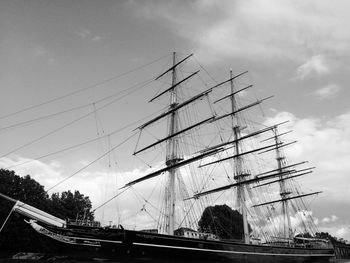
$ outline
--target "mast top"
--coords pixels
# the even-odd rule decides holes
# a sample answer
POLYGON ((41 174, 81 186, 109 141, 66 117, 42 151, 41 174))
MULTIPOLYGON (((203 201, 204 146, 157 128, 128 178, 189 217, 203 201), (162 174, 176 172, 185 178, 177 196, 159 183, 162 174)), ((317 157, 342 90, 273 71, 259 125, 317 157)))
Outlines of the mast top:
MULTIPOLYGON (((161 74, 156 78, 154 79, 157 80, 166 74, 171 71, 179 65, 185 61, 192 56, 193 56, 193 53, 189 55, 180 61, 175 64, 167 70, 161 74)), ((174 56, 176 53, 177 52, 173 52, 174 56)))

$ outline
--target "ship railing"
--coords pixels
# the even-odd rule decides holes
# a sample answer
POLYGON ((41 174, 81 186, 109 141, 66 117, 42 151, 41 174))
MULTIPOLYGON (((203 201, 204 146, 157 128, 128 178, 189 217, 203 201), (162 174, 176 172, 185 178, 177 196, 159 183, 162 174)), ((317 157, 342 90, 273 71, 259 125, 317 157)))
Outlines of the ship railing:
POLYGON ((97 227, 101 227, 101 226, 100 222, 91 220, 78 220, 80 219, 76 220, 68 219, 67 222, 70 225, 80 226, 97 227))
POLYGON ((327 239, 318 238, 314 237, 294 237, 295 242, 295 246, 298 247, 318 248, 332 248, 332 243, 327 239))

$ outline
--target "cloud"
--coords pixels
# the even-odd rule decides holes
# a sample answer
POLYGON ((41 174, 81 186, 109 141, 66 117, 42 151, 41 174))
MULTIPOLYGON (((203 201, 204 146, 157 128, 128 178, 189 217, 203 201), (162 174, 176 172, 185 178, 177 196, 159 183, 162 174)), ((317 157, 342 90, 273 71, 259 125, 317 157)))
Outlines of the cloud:
POLYGON ((338 85, 334 84, 330 84, 326 86, 317 90, 312 93, 317 98, 323 100, 323 99, 327 99, 334 98, 339 91, 340 91, 340 87, 338 85))
POLYGON ((302 211, 298 211, 293 215, 291 217, 291 224, 293 229, 300 233, 302 233, 306 231, 304 230, 308 231, 308 229, 305 229, 305 225, 310 226, 308 225, 312 225, 313 222, 318 222, 317 218, 315 218, 313 217, 313 213, 312 211, 304 210, 300 210, 302 211))
POLYGON ((53 57, 52 52, 48 51, 50 50, 40 45, 34 45, 36 46, 32 47, 32 54, 34 57, 35 58, 40 60, 44 60, 48 65, 52 65, 56 64, 57 60, 53 57))
MULTIPOLYGON (((285 120, 290 120, 290 122, 282 126, 281 129, 292 130, 294 132, 285 136, 285 140, 291 140, 298 139, 298 144, 289 147, 285 150, 290 159, 302 159, 306 157, 317 166, 317 173, 318 183, 330 192, 326 194, 331 194, 339 200, 343 200, 344 196, 348 191, 338 191, 345 186, 338 182, 350 183, 350 179, 347 175, 347 172, 350 168, 350 163, 346 160, 350 160, 350 140, 349 136, 350 130, 350 111, 328 119, 311 117, 305 118, 299 118, 288 112, 281 112, 272 117, 268 118, 267 124, 278 123, 285 120), (332 180, 328 180, 331 176, 332 180)), ((348 197, 350 198, 350 192, 348 197)))
POLYGON ((330 217, 326 217, 322 219, 322 223, 327 223, 334 222, 339 218, 335 215, 331 215, 330 217))
POLYGON ((91 40, 94 42, 98 42, 104 39, 103 37, 99 36, 94 36, 91 40))
POLYGON ((326 74, 330 72, 330 70, 327 64, 326 63, 324 56, 320 55, 317 55, 312 57, 307 61, 305 63, 298 67, 297 72, 297 78, 299 79, 303 79, 309 76, 314 74, 319 75, 317 76, 326 74))
POLYGON ((349 24, 350 19, 347 13, 350 3, 346 1, 339 1, 335 4, 331 1, 325 1, 321 2, 316 0, 308 1, 286 1, 274 0, 262 1, 258 0, 238 1, 223 0, 219 1, 203 1, 197 0, 178 5, 176 1, 138 3, 137 14, 147 19, 151 19, 169 28, 179 36, 189 41, 196 54, 207 61, 214 60, 218 58, 247 57, 251 60, 289 60, 298 63, 315 54, 347 54, 349 47, 350 33, 344 25, 349 24))
POLYGON ((42 57, 47 55, 48 54, 48 50, 41 46, 36 46, 33 51, 34 56, 38 57, 42 57))
POLYGON ((78 37, 82 39, 91 41, 92 42, 99 42, 105 39, 104 38, 104 37, 97 35, 92 32, 88 29, 82 29, 80 30, 75 32, 75 33, 78 37))
MULTIPOLYGON (((317 226, 318 219, 313 216, 313 212, 308 210, 299 210, 294 213, 290 213, 290 219, 291 227, 293 231, 294 235, 307 232, 313 232, 315 223, 317 226)), ((269 233, 272 230, 275 234, 283 236, 284 232, 284 225, 285 219, 283 213, 275 214, 271 217, 269 216, 266 222, 262 228, 263 232, 269 233)), ((275 210, 272 212, 275 213, 275 210)))
POLYGON ((82 29, 82 30, 76 32, 76 35, 84 39, 90 36, 91 34, 91 32, 90 31, 86 29, 82 29))
POLYGON ((22 176, 29 174, 33 178, 46 187, 51 186, 63 178, 60 170, 61 164, 57 161, 51 162, 51 165, 46 164, 38 160, 34 160, 29 158, 24 158, 18 155, 14 155, 11 157, 4 157, 0 159, 0 167, 4 167, 6 169, 20 163, 24 163, 16 168, 16 173, 22 176))
MULTIPOLYGON (((42 161, 26 158, 16 155, 9 157, 4 157, 0 159, 0 167, 7 169, 14 169, 17 175, 24 176, 28 174, 35 180, 41 184, 47 190, 55 186, 49 193, 60 192, 69 190, 73 191, 77 190, 84 195, 89 197, 93 205, 93 209, 98 207, 114 196, 119 195, 116 199, 95 211, 95 219, 107 226, 111 220, 114 225, 117 221, 126 223, 135 222, 139 223, 138 219, 143 218, 147 215, 147 220, 140 221, 139 227, 150 225, 151 221, 148 212, 152 208, 151 204, 157 203, 152 199, 149 199, 148 202, 142 201, 143 196, 150 198, 149 194, 155 186, 154 184, 144 184, 129 190, 124 194, 122 190, 118 190, 127 182, 140 177, 151 170, 142 170, 136 169, 129 171, 118 173, 103 169, 98 169, 95 171, 91 169, 87 169, 69 178, 69 179, 58 185, 56 185, 73 174, 71 170, 67 169, 57 160, 46 163, 42 161), (140 214, 140 209, 143 204, 148 204, 147 209, 140 214), (136 194, 135 188, 139 193, 145 193, 144 195, 136 194)), ((89 162, 81 160, 76 171, 89 162)))
POLYGON ((342 226, 341 228, 336 231, 336 235, 339 237, 345 238, 343 237, 349 236, 350 232, 350 226, 342 226))
POLYGON ((349 241, 350 239, 350 224, 327 224, 327 226, 322 226, 324 227, 320 228, 320 231, 327 232, 336 237, 339 239, 343 239, 349 241))
MULTIPOLYGON (((284 150, 289 162, 293 163, 306 160, 310 162, 309 166, 317 166, 313 174, 300 178, 303 189, 308 189, 308 191, 323 191, 313 202, 317 203, 318 209, 317 214, 329 214, 329 204, 345 203, 350 204, 350 193, 347 188, 350 184, 350 177, 347 175, 350 168, 350 110, 340 115, 332 117, 328 119, 311 117, 305 118, 300 118, 288 112, 281 112, 268 119, 268 124, 277 123, 286 120, 290 120, 290 122, 280 127, 280 132, 291 130, 294 132, 286 135, 282 138, 287 142, 297 139, 298 143, 287 147, 284 150)), ((324 217, 318 223, 322 223, 319 227, 321 231, 329 232, 334 235, 344 225, 350 223, 348 218, 343 216, 338 215, 344 214, 341 206, 335 206, 332 212, 336 214, 324 217)), ((350 240, 350 233, 346 232, 343 237, 350 240)))

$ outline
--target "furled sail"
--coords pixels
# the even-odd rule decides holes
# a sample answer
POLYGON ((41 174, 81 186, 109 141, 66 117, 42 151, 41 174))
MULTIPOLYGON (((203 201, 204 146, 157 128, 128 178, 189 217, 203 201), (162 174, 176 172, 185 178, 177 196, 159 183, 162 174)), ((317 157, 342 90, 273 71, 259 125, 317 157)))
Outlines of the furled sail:
POLYGON ((25 216, 30 218, 41 222, 47 224, 59 227, 65 227, 66 225, 66 221, 43 211, 32 206, 24 203, 18 200, 16 200, 5 195, 0 193, 0 197, 1 197, 10 201, 15 202, 15 204, 12 210, 25 216))

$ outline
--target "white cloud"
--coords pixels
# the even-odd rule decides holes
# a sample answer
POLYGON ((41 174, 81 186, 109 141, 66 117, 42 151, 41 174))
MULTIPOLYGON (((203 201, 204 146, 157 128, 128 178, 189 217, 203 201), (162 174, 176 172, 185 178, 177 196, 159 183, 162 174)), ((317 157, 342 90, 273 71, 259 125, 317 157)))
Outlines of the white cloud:
POLYGON ((36 59, 43 60, 49 65, 53 65, 56 64, 57 60, 53 57, 52 52, 48 51, 50 50, 40 45, 34 45, 36 46, 32 47, 32 54, 36 59))
POLYGON ((94 34, 93 32, 88 29, 85 28, 75 32, 76 35, 82 39, 85 39, 94 42, 99 42, 105 39, 104 38, 104 37, 94 34))
MULTIPOLYGON (((17 175, 24 176, 28 174, 35 180, 41 184, 47 190, 55 186, 49 193, 60 192, 69 190, 73 191, 77 190, 84 195, 89 197, 93 205, 93 210, 114 196, 124 191, 119 189, 126 183, 142 176, 151 170, 142 171, 137 169, 120 173, 116 173, 109 170, 100 169, 96 171, 87 169, 71 177, 72 171, 65 170, 63 165, 59 162, 55 160, 49 163, 15 155, 10 157, 5 157, 0 159, 0 167, 7 169, 13 169, 17 175)), ((99 209, 95 213, 95 219, 106 225, 111 221, 115 224, 117 221, 131 224, 127 221, 136 222, 141 217, 148 216, 147 220, 145 220, 138 226, 144 226, 150 223, 150 217, 146 212, 140 213, 140 208, 142 204, 141 200, 143 195, 138 194, 136 195, 131 193, 135 190, 131 189, 119 196, 119 198, 114 200, 107 205, 99 209), (128 219, 125 222, 125 216, 128 219)), ((135 188, 141 193, 149 193, 154 188, 154 184, 143 184, 135 188)), ((75 169, 79 169, 89 162, 81 160, 75 169)), ((148 203, 149 204, 153 203, 153 201, 148 203)), ((147 208, 150 209, 150 204, 147 208)))
POLYGON ((296 232, 303 233, 306 231, 309 231, 309 229, 305 229, 305 225, 307 226, 312 225, 313 222, 318 221, 317 219, 313 217, 313 213, 312 211, 302 210, 303 211, 298 211, 293 215, 291 217, 291 223, 292 227, 296 232))
POLYGON ((337 220, 338 218, 336 215, 332 215, 330 219, 332 220, 330 221, 334 221, 333 222, 337 220))
POLYGON ((329 99, 335 97, 336 94, 340 91, 340 87, 338 85, 334 84, 330 84, 317 90, 312 93, 315 96, 320 99, 329 99))
POLYGON ((330 72, 330 70, 327 64, 326 63, 324 56, 320 55, 317 55, 312 57, 307 61, 305 63, 298 67, 297 72, 297 78, 302 79, 314 74, 318 75, 322 75, 326 74, 330 72))
MULTIPOLYGON (((147 2, 137 9, 139 14, 148 19, 153 19, 169 27, 180 36, 190 41, 196 54, 206 60, 211 60, 216 57, 222 58, 247 57, 252 60, 269 59, 269 61, 281 59, 287 59, 299 63, 314 54, 339 53, 346 54, 349 48, 350 33, 344 25, 349 24, 349 17, 347 13, 350 3, 346 1, 339 1, 335 4, 331 1, 293 1, 270 0, 266 1, 255 0, 241 1, 198 1, 190 1, 183 5, 178 5, 176 1, 160 3, 147 2)), ((325 70, 321 66, 319 70, 325 70)))
POLYGON ((51 163, 54 165, 49 165, 37 160, 35 160, 14 155, 13 157, 4 157, 0 159, 0 166, 5 168, 14 166, 17 164, 24 164, 14 168, 9 169, 15 169, 16 173, 22 176, 29 175, 47 188, 49 186, 51 186, 63 178, 60 169, 60 164, 56 161, 51 163))
POLYGON ((36 46, 33 50, 34 57, 35 56, 39 57, 46 56, 48 54, 48 50, 41 46, 36 46))
MULTIPOLYGON (((316 166, 314 173, 308 176, 301 178, 302 186, 309 191, 323 191, 313 202, 317 202, 321 210, 320 214, 329 214, 329 209, 328 205, 331 203, 350 203, 350 193, 347 188, 350 184, 350 178, 347 173, 350 169, 350 112, 346 112, 338 116, 329 119, 309 117, 310 118, 299 118, 292 114, 287 112, 282 112, 269 119, 268 124, 277 123, 289 119, 290 122, 280 127, 281 131, 288 130, 293 130, 293 132, 284 136, 284 138, 287 142, 297 139, 298 143, 289 147, 284 150, 290 163, 306 160, 310 162, 309 166, 316 166)), ((338 230, 344 222, 348 222, 348 218, 338 216, 343 212, 340 210, 331 210, 338 215, 330 215, 318 221, 323 224, 319 226, 321 231, 325 231, 335 235, 338 230)), ((350 233, 346 232, 343 237, 350 240, 350 233)))
POLYGON ((330 217, 325 217, 322 219, 322 223, 327 223, 334 222, 339 218, 335 215, 331 215, 330 217))
POLYGON ((76 35, 84 39, 91 35, 91 34, 90 30, 86 29, 82 29, 82 30, 76 32, 76 35))
POLYGON ((343 238, 349 235, 350 233, 350 227, 348 226, 342 226, 341 228, 336 231, 336 235, 339 237, 343 238))
POLYGON ((336 117, 330 119, 310 118, 298 118, 292 114, 287 112, 281 112, 270 118, 267 123, 277 123, 287 119, 291 121, 280 128, 293 131, 293 133, 286 135, 286 139, 292 140, 297 139, 299 143, 286 149, 288 156, 292 159, 301 159, 306 158, 317 166, 317 178, 322 187, 329 190, 335 196, 341 200, 348 191, 338 191, 345 185, 338 182, 350 183, 350 178, 348 178, 346 171, 350 169, 350 165, 348 161, 350 158, 350 139, 349 135, 350 131, 350 111, 336 117))
POLYGON ((104 38, 100 36, 94 36, 91 40, 94 42, 98 42, 103 40, 104 38))

